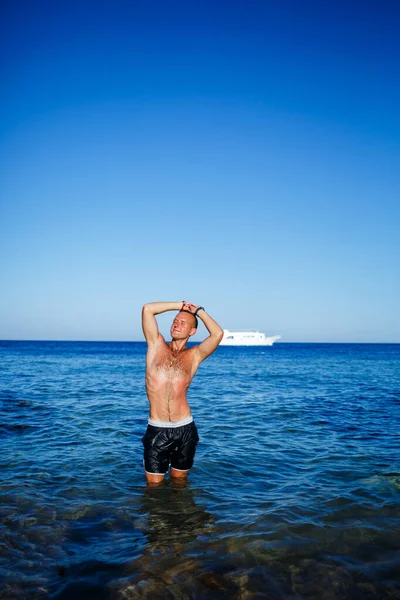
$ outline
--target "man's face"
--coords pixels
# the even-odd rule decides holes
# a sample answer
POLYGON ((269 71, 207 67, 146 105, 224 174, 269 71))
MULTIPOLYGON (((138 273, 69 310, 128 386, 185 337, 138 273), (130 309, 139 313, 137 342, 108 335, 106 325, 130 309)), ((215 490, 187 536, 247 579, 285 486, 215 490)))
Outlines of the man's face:
POLYGON ((192 335, 196 332, 195 325, 195 321, 194 316, 188 313, 184 312, 179 312, 173 321, 170 332, 172 339, 184 339, 192 335))

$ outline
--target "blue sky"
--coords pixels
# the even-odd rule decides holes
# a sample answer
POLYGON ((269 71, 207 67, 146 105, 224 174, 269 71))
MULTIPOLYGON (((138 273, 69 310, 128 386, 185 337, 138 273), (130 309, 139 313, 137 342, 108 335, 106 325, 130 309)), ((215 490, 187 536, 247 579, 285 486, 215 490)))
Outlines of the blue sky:
MULTIPOLYGON (((282 334, 282 341, 400 342, 398 302, 400 295, 400 151, 399 5, 395 2, 164 2, 16 2, 2 3, 1 28, 0 205, 0 339, 142 340, 140 314, 142 303, 155 300, 188 300, 202 305, 226 328, 258 328, 270 335, 282 334)), ((167 334, 172 313, 159 317, 161 331, 167 334)))

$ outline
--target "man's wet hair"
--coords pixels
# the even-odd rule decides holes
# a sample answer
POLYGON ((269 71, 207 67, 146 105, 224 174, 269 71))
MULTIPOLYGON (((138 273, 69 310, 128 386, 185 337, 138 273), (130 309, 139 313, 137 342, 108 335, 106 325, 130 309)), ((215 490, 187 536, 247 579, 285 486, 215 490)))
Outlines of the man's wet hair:
POLYGON ((187 313, 193 316, 195 320, 195 326, 194 326, 197 330, 198 326, 198 320, 196 316, 191 312, 189 310, 183 309, 179 311, 182 312, 187 313))

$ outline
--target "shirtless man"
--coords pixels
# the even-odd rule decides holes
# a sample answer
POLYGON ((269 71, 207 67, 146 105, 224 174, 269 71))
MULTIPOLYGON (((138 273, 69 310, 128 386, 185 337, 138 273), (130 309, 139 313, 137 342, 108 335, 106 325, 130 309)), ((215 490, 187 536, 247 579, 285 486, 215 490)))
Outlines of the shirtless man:
POLYGON ((200 363, 213 353, 222 339, 223 332, 219 325, 207 314, 204 307, 185 302, 155 302, 144 305, 142 312, 142 322, 143 330, 148 346, 146 361, 146 389, 150 407, 150 416, 146 433, 142 440, 144 447, 144 462, 146 479, 149 484, 156 484, 162 481, 171 463, 170 476, 177 478, 185 478, 192 466, 197 443, 199 439, 187 399, 187 391, 200 363), (170 332, 173 341, 167 343, 159 332, 155 315, 171 310, 179 311, 173 321, 170 332), (201 319, 209 333, 208 337, 198 345, 191 348, 185 348, 189 338, 196 333, 198 323, 197 316, 201 319))

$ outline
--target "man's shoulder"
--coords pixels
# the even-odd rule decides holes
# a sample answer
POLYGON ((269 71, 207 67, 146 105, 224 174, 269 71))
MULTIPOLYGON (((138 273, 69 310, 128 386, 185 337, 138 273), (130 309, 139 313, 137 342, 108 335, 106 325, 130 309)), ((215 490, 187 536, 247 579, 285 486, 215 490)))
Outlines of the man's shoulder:
POLYGON ((158 333, 158 337, 157 338, 154 342, 150 343, 148 341, 147 346, 147 351, 155 351, 161 347, 165 347, 168 346, 162 334, 158 333))
POLYGON ((198 345, 185 349, 185 353, 188 360, 192 361, 192 363, 197 363, 199 362, 198 345))
POLYGON ((196 354, 197 350, 197 346, 198 348, 197 344, 196 346, 193 346, 189 348, 186 348, 185 351, 186 352, 189 354, 194 354, 192 355, 196 354))

